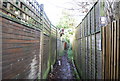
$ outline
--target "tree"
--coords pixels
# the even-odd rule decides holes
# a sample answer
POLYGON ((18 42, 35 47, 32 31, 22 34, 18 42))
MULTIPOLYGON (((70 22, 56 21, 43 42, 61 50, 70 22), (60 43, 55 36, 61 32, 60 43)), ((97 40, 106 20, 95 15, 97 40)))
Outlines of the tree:
POLYGON ((70 15, 68 11, 64 10, 62 12, 62 16, 59 21, 57 25, 58 28, 62 28, 66 29, 75 27, 75 23, 76 25, 75 20, 71 15, 70 15))
POLYGON ((115 17, 119 15, 119 5, 120 1, 114 0, 105 0, 105 10, 107 19, 107 23, 108 23, 112 22, 115 18, 115 17))
POLYGON ((113 7, 113 2, 110 0, 106 0, 105 5, 105 9, 107 20, 108 23, 112 21, 113 19, 114 21, 113 16, 113 9, 112 5, 113 7))
POLYGON ((64 29, 64 34, 61 35, 62 37, 63 38, 67 41, 71 39, 68 39, 73 35, 74 31, 75 26, 76 28, 75 24, 76 26, 76 21, 75 20, 70 14, 67 10, 63 10, 62 15, 62 16, 59 21, 56 27, 60 28, 61 30, 64 29))
POLYGON ((89 10, 97 0, 84 1, 82 0, 72 0, 72 1, 65 3, 69 5, 71 4, 71 8, 66 9, 68 8, 65 9, 69 10, 76 12, 79 12, 80 14, 83 13, 87 13, 89 10))

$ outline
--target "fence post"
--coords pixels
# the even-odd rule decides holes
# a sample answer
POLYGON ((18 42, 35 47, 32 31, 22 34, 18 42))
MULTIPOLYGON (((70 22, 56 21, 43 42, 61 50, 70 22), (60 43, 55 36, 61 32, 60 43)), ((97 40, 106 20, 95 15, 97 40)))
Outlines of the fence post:
MULTIPOLYGON (((2 80, 2 17, 0 17, 0 44, 1 42, 0 47, 0 80, 2 80)), ((2 7, 2 0, 0 0, 0 10, 2 7)))
POLYGON ((44 21, 43 17, 43 13, 44 9, 43 11, 43 5, 40 5, 40 6, 42 10, 40 11, 42 15, 41 16, 42 21, 41 19, 42 26, 41 24, 42 28, 40 35, 40 45, 39 43, 40 47, 39 58, 39 74, 38 72, 39 79, 42 79, 42 66, 41 68, 42 64, 42 60, 43 50, 43 44, 44 44, 43 40, 44 42, 43 33, 44 26, 44 22, 43 19, 44 21))

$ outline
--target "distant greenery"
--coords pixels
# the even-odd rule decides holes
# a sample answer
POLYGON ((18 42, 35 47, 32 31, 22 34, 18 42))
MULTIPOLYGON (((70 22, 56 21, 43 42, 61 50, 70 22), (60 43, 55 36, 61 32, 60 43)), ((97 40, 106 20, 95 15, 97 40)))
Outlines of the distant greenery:
POLYGON ((74 30, 76 23, 75 18, 74 20, 73 15, 72 17, 69 13, 69 11, 63 10, 62 15, 62 16, 59 21, 57 25, 55 26, 61 29, 64 29, 64 35, 63 33, 62 37, 66 42, 70 43, 70 36, 71 38, 74 34, 74 30))
POLYGON ((62 15, 62 16, 59 21, 57 25, 58 28, 65 28, 63 29, 73 28, 75 24, 75 19, 71 16, 70 15, 68 11, 63 10, 62 15))
POLYGON ((55 26, 61 29, 64 29, 64 35, 62 35, 62 37, 64 40, 65 41, 66 41, 69 46, 68 51, 68 57, 71 61, 73 58, 73 52, 71 48, 71 43, 70 45, 71 41, 70 43, 71 37, 73 37, 74 33, 74 29, 76 24, 75 18, 74 20, 73 16, 70 15, 69 11, 63 10, 62 15, 62 16, 59 21, 57 25, 55 26))
POLYGON ((73 60, 73 52, 71 48, 69 48, 68 51, 68 56, 69 60, 73 60))

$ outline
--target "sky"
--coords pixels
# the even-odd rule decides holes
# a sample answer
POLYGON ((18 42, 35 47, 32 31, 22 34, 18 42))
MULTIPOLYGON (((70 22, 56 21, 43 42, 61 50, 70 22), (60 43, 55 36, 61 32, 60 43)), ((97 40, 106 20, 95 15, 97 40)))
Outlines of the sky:
MULTIPOLYGON (((56 26, 58 22, 59 21, 61 16, 62 16, 62 10, 65 8, 70 8, 71 6, 72 5, 68 3, 72 1, 73 0, 37 0, 40 4, 44 4, 44 10, 52 24, 56 26)), ((77 22, 77 24, 79 24, 84 16, 83 15, 86 15, 84 14, 81 16, 78 17, 77 15, 75 18, 77 22)), ((78 14, 76 13, 75 13, 76 15, 78 14)))
POLYGON ((40 4, 44 4, 44 10, 47 15, 49 19, 52 23, 54 25, 56 25, 59 20, 61 16, 61 13, 63 8, 62 8, 64 4, 65 3, 71 0, 37 0, 40 4))

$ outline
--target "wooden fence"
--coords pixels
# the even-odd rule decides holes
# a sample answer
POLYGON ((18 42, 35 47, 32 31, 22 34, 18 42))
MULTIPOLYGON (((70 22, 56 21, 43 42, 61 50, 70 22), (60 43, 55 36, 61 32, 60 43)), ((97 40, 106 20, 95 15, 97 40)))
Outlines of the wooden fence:
POLYGON ((96 2, 94 5, 82 21, 76 28, 75 39, 76 37, 74 45, 75 57, 74 55, 75 60, 75 63, 79 73, 82 79, 101 79, 102 77, 102 55, 101 50, 102 52, 101 47, 101 28, 100 30, 101 25, 100 23, 101 23, 99 19, 100 19, 100 17, 104 14, 100 13, 103 11, 103 3, 99 2, 96 2))
POLYGON ((7 78, 5 79, 13 78, 11 79, 17 78, 15 79, 20 78, 26 78, 33 79, 37 78, 37 74, 39 70, 39 60, 40 38, 41 31, 36 29, 30 28, 14 22, 10 21, 6 19, 2 18, 2 74, 4 79, 7 78))
POLYGON ((120 70, 119 64, 120 66, 119 61, 120 61, 119 58, 120 56, 119 51, 120 43, 120 38, 119 31, 120 31, 119 27, 120 21, 118 20, 112 22, 112 24, 105 27, 102 26, 105 25, 101 23, 101 18, 105 16, 104 7, 104 2, 99 2, 99 1, 94 4, 94 5, 84 18, 80 24, 76 27, 75 38, 73 47, 74 52, 74 56, 75 64, 77 68, 79 74, 82 80, 83 79, 118 79, 120 75, 119 72, 120 74, 119 68, 120 70))
POLYGON ((106 79, 119 79, 120 73, 120 50, 119 52, 120 46, 120 20, 115 20, 115 21, 108 25, 109 26, 103 27, 102 28, 102 40, 103 38, 102 42, 102 46, 103 62, 103 78, 106 79))
POLYGON ((1 59, 0 63, 2 63, 2 79, 43 79, 47 78, 47 74, 49 73, 51 66, 55 63, 57 55, 57 46, 58 48, 57 44, 58 30, 55 26, 52 25, 44 11, 43 6, 44 5, 39 5, 37 1, 36 3, 36 0, 23 0, 25 1, 19 0, 5 0, 1 1, 0 0, 0 5, 2 5, 2 7, 0 7, 0 22, 3 24, 0 24, 0 27, 2 27, 2 38, 1 37, 0 39, 2 39, 2 61, 1 59))

